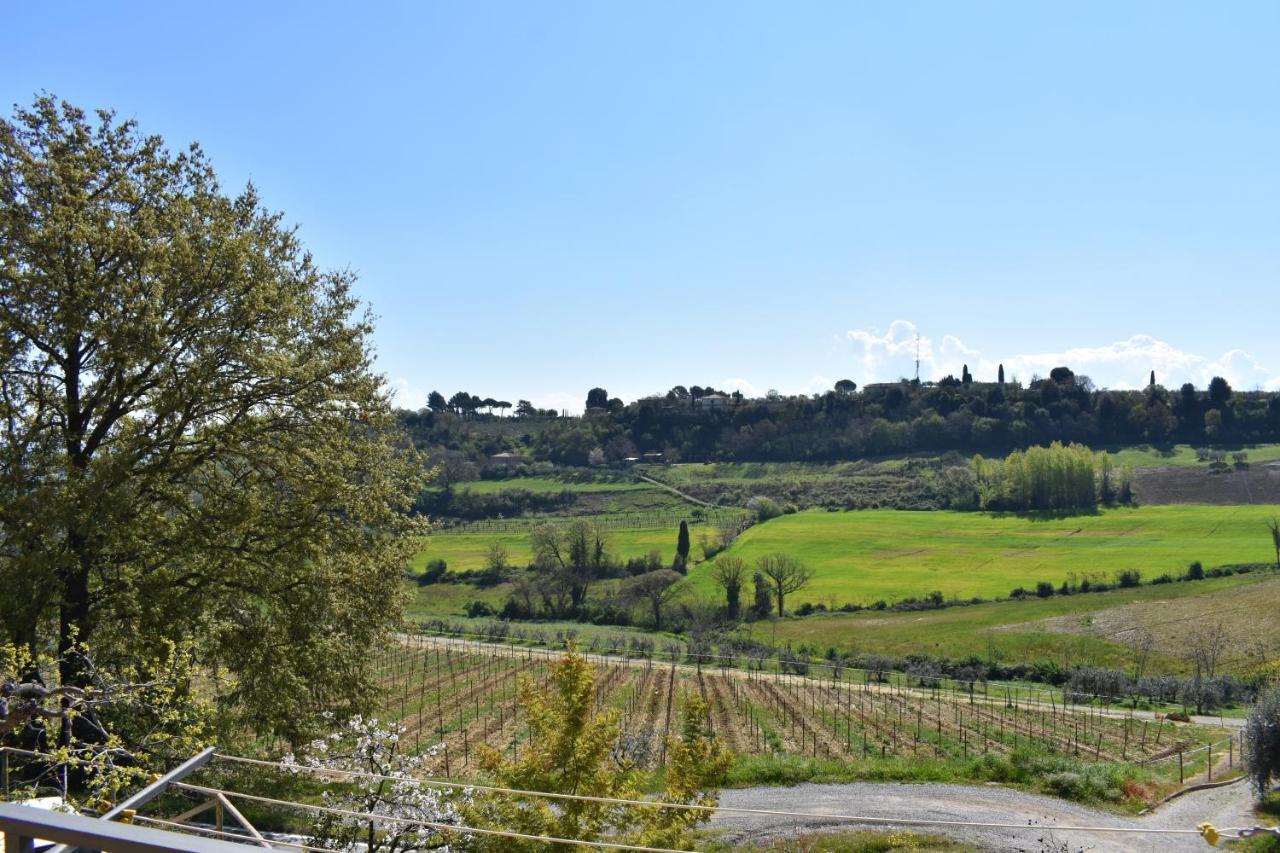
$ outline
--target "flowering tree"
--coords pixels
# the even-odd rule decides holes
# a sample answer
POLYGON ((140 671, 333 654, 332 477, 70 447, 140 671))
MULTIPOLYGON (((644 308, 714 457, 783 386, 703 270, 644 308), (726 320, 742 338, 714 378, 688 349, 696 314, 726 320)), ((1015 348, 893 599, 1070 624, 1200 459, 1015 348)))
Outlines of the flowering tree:
POLYGON ((428 787, 415 781, 415 775, 440 746, 415 756, 402 751, 403 726, 383 726, 377 719, 354 716, 335 733, 310 742, 301 756, 285 755, 282 762, 301 770, 336 771, 320 777, 340 785, 323 792, 325 806, 359 813, 365 817, 325 814, 313 824, 314 843, 337 850, 376 853, 410 853, 422 850, 449 849, 448 840, 440 830, 422 825, 427 823, 456 825, 460 822, 454 799, 467 799, 465 790, 460 798, 452 792, 428 787))

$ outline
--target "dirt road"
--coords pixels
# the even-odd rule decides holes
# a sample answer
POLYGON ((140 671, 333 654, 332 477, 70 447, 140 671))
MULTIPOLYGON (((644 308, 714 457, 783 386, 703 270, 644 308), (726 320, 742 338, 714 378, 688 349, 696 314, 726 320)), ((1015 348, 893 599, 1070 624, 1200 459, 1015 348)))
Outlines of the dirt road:
POLYGON ((857 824, 816 817, 811 819, 718 813, 710 827, 723 830, 726 840, 779 837, 804 829, 847 827, 904 829, 952 836, 991 851, 1096 851, 1100 853, 1124 853, 1208 850, 1207 844, 1197 835, 1161 834, 1151 830, 1194 830, 1197 824, 1207 821, 1222 829, 1253 826, 1249 786, 1243 782, 1216 789, 1189 793, 1142 817, 1126 817, 1057 799, 996 786, 885 783, 805 784, 788 788, 761 787, 723 791, 721 806, 815 813, 850 814, 864 817, 1019 824, 1026 829, 857 824), (1138 829, 1144 832, 1106 833, 1062 829, 1068 826, 1081 826, 1138 829))

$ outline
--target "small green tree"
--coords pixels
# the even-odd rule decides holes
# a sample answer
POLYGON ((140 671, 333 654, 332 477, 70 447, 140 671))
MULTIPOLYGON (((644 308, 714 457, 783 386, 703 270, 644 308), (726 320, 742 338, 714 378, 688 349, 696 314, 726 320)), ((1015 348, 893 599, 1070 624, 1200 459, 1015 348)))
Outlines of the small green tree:
POLYGON ((773 613, 773 606, 772 589, 768 580, 763 573, 758 571, 753 574, 754 598, 752 610, 755 618, 767 618, 773 613))
MULTIPOLYGON (((684 720, 680 737, 667 738, 667 761, 664 769, 662 798, 664 802, 716 807, 719 801, 718 793, 732 762, 732 756, 720 741, 714 738, 710 731, 708 707, 699 696, 689 696, 685 702, 684 720)), ((702 810, 633 807, 638 813, 640 829, 634 839, 639 845, 680 849, 688 849, 690 829, 710 820, 711 813, 702 810)))
POLYGON ((727 614, 730 619, 736 621, 741 618, 741 592, 747 576, 747 566, 740 558, 729 556, 722 556, 713 563, 712 573, 716 583, 725 591, 727 614))
POLYGON ((1280 520, 1274 517, 1268 523, 1268 525, 1276 555, 1276 559, 1277 567, 1280 568, 1280 520))
MULTIPOLYGON (((518 757, 506 759, 494 749, 479 747, 480 767, 495 778, 497 785, 535 791, 635 800, 640 798, 642 774, 620 750, 613 749, 620 733, 620 712, 614 708, 596 713, 594 668, 573 649, 552 665, 547 690, 540 690, 528 676, 520 676, 520 703, 530 735, 518 757)), ((496 793, 476 795, 461 807, 464 825, 499 828, 527 834, 587 841, 614 840, 643 845, 685 849, 690 846, 689 830, 710 817, 706 812, 577 800, 547 800, 530 797, 516 798, 496 793)), ((661 797, 666 802, 714 805, 730 761, 727 751, 705 730, 706 706, 696 699, 687 701, 682 737, 667 740, 668 757, 661 797)), ((546 844, 479 835, 468 840, 468 848, 483 851, 545 851, 546 844)))
POLYGON ((1260 800, 1269 792, 1272 780, 1280 782, 1280 686, 1272 686, 1263 692, 1250 712, 1246 722, 1243 739, 1245 764, 1257 795, 1260 800))
POLYGON ((681 520, 679 527, 675 565, 675 569, 683 574, 687 572, 688 560, 691 546, 689 530, 687 521, 681 520))

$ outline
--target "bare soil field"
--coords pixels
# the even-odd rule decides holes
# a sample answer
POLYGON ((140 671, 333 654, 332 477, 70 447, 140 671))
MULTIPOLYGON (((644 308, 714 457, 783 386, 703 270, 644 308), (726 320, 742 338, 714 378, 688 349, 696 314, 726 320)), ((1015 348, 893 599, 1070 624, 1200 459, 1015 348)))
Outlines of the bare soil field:
POLYGON ((1270 461, 1217 470, 1201 467, 1172 466, 1139 468, 1134 471, 1133 487, 1139 503, 1145 505, 1198 503, 1223 505, 1236 504, 1280 504, 1280 462, 1270 461))

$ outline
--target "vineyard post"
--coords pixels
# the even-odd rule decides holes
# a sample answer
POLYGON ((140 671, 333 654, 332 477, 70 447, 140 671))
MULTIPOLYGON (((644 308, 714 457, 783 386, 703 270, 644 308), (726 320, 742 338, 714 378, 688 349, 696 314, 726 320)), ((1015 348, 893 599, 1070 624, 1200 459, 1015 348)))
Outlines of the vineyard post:
POLYGON ((1229 769, 1233 769, 1234 765, 1234 736, 1230 736, 1228 741, 1229 759, 1229 769))
POLYGON ((1212 782, 1213 778, 1212 774, 1213 770, 1212 755, 1212 745, 1211 743, 1206 746, 1207 762, 1207 781, 1212 782))
POLYGON ((1179 777, 1179 781, 1180 785, 1184 783, 1185 779, 1184 772, 1183 753, 1180 749, 1178 753, 1179 777))

